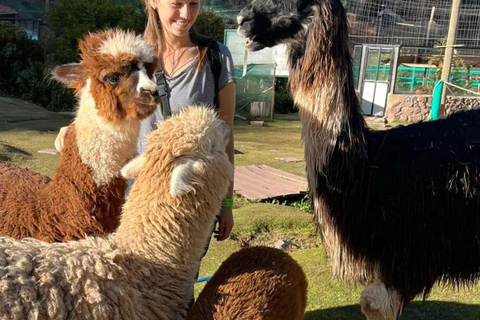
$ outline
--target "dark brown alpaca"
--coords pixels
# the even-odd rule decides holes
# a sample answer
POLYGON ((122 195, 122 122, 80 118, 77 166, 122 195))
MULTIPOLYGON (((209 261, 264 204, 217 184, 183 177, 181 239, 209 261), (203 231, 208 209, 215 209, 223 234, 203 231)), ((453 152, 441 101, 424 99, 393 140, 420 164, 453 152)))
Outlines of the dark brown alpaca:
POLYGON ((281 319, 296 320, 303 320, 307 299, 307 280, 302 269, 288 254, 276 249, 265 247, 253 247, 251 248, 243 249, 231 255, 221 266, 204 288, 188 315, 187 320, 277 320, 281 319))
POLYGON ((152 49, 143 42, 140 37, 128 32, 117 30, 90 34, 80 42, 81 62, 57 67, 53 72, 53 76, 75 90, 79 100, 78 112, 74 123, 68 131, 65 140, 65 147, 52 180, 25 169, 19 168, 7 163, 0 163, 0 235, 19 239, 31 237, 50 242, 58 242, 83 238, 87 235, 98 235, 103 236, 114 231, 118 225, 126 187, 126 182, 119 174, 121 168, 136 155, 136 146, 139 129, 139 121, 152 113, 156 107, 155 84, 151 79, 155 65, 155 57, 152 49))
POLYGON ((241 32, 248 38, 247 45, 251 50, 258 50, 284 42, 288 45, 289 81, 294 99, 301 115, 307 172, 316 221, 322 232, 325 247, 331 258, 335 274, 343 278, 370 284, 362 293, 360 305, 368 319, 396 319, 405 305, 418 295, 426 296, 437 281, 453 284, 468 285, 477 282, 480 276, 480 151, 480 111, 458 113, 440 121, 421 123, 380 132, 370 130, 365 124, 354 88, 351 57, 348 47, 347 21, 344 9, 339 0, 255 0, 252 4, 243 9, 238 18, 241 32))

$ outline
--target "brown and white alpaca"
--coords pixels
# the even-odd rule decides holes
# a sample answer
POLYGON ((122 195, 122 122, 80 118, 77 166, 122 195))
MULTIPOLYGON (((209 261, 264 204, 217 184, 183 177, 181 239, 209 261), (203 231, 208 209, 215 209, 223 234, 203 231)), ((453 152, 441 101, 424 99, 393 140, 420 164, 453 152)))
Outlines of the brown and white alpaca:
POLYGON ((6 237, 0 238, 0 319, 86 319, 109 320, 113 319, 176 320, 186 318, 191 287, 194 283, 202 251, 209 237, 211 229, 233 175, 233 167, 225 151, 229 135, 229 127, 218 118, 213 110, 201 107, 190 107, 162 123, 148 138, 148 147, 146 153, 128 164, 123 172, 137 177, 124 207, 121 222, 117 231, 106 238, 88 238, 83 240, 49 244, 35 239, 14 240, 6 237))
POLYGON ((236 320, 277 320, 281 319, 296 320, 303 320, 307 299, 307 282, 305 274, 297 262, 286 253, 277 249, 265 247, 253 247, 240 250, 225 260, 202 291, 188 315, 187 320, 221 320, 225 319, 236 320))
POLYGON ((301 116, 307 173, 316 222, 322 232, 326 249, 332 260, 334 273, 345 279, 359 281, 369 284, 361 296, 362 312, 370 319, 396 319, 405 305, 418 295, 427 296, 436 282, 442 282, 456 287, 478 283, 480 276, 480 139, 480 110, 460 112, 442 120, 415 124, 382 131, 373 131, 366 126, 355 91, 351 56, 348 44, 347 20, 344 8, 339 0, 257 0, 242 10, 238 18, 241 33, 247 35, 247 47, 257 50, 283 42, 288 44, 289 85, 301 116))
POLYGON ((118 227, 127 182, 119 175, 121 168, 136 155, 136 147, 139 131, 139 121, 152 113, 156 107, 156 85, 151 79, 156 64, 154 52, 141 38, 133 33, 119 30, 109 30, 86 36, 79 44, 81 55, 81 63, 58 66, 53 71, 53 77, 74 89, 79 99, 77 115, 65 138, 65 146, 52 180, 32 172, 7 163, 0 163, 0 234, 18 239, 32 237, 49 242, 79 239, 87 235, 105 235, 112 232, 118 227))

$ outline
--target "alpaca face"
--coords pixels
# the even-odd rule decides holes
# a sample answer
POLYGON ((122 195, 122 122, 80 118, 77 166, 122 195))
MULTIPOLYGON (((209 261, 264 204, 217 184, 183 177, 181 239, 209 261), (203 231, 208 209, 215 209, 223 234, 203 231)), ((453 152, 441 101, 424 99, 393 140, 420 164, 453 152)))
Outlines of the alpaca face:
POLYGON ((212 194, 220 199, 225 195, 228 186, 233 176, 233 166, 229 160, 225 149, 229 140, 230 130, 224 121, 220 120, 214 111, 205 107, 189 107, 161 124, 158 129, 151 133, 148 139, 148 150, 143 156, 138 157, 124 167, 121 174, 129 178, 139 176, 137 180, 162 181, 166 186, 154 188, 160 192, 168 192, 171 196, 176 197, 189 193, 194 193, 196 197, 202 199, 202 194, 211 200, 212 194), (165 181, 166 171, 171 171, 169 182, 165 181))
POLYGON ((267 47, 272 47, 278 44, 291 41, 298 37, 305 30, 305 26, 312 15, 312 7, 315 0, 284 0, 280 1, 268 0, 254 0, 251 4, 242 9, 237 18, 239 26, 238 32, 247 38, 246 47, 253 51, 257 51, 267 47))
POLYGON ((156 67, 156 59, 152 48, 139 37, 133 33, 119 30, 110 30, 102 32, 90 34, 83 39, 79 45, 82 61, 78 64, 63 65, 55 68, 53 75, 56 79, 75 89, 78 96, 87 87, 94 102, 99 116, 105 121, 111 123, 119 123, 127 119, 144 119, 153 113, 159 100, 153 75, 156 67))

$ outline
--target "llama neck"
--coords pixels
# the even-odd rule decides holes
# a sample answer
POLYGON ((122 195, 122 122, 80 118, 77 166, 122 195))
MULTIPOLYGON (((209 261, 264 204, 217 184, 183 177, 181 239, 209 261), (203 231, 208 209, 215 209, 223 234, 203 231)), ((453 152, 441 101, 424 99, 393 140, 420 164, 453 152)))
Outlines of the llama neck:
POLYGON ((135 189, 135 184, 125 205, 121 224, 112 238, 119 248, 131 256, 130 268, 137 270, 145 268, 145 264, 151 265, 142 282, 151 285, 141 289, 146 296, 154 296, 157 301, 162 301, 165 306, 169 306, 168 311, 173 316, 161 318, 176 319, 186 318, 191 290, 198 272, 201 257, 214 224, 215 215, 220 209, 221 202, 220 197, 209 203, 203 202, 194 202, 194 198, 205 199, 201 194, 194 195, 187 199, 172 202, 168 194, 159 194, 151 189, 159 186, 150 185, 148 190, 135 189), (170 199, 170 204, 163 199, 170 199))
POLYGON ((90 80, 87 80, 86 86, 82 89, 79 103, 79 107, 75 123, 79 153, 83 163, 91 168, 95 183, 99 186, 107 184, 113 179, 119 176, 119 172, 126 163, 138 153, 136 148, 139 132, 140 120, 132 119, 126 119, 122 122, 117 124, 106 123, 98 114, 95 102, 90 92, 90 80))
POLYGON ((192 194, 173 199, 169 194, 152 191, 152 188, 159 190, 165 190, 165 183, 143 185, 139 177, 133 187, 126 202, 121 223, 113 237, 114 241, 126 251, 146 258, 152 263, 161 265, 162 272, 174 275, 163 281, 175 283, 178 287, 178 292, 185 292, 188 296, 188 290, 192 285, 199 267, 200 259, 214 226, 215 217, 221 207, 221 196, 204 195, 200 193, 192 194), (201 201, 197 199, 211 199, 208 201, 201 201), (141 184, 141 188, 136 187, 141 184))
POLYGON ((309 152, 315 152, 315 167, 322 172, 336 150, 341 149, 343 153, 355 153, 356 161, 365 154, 365 148, 364 135, 366 127, 355 92, 352 73, 352 61, 348 46, 347 20, 343 10, 337 1, 329 0, 317 0, 312 12, 313 17, 305 33, 289 46, 288 54, 290 73, 289 82, 295 103, 299 109, 303 125, 303 137, 306 147, 306 160, 309 161, 309 152))

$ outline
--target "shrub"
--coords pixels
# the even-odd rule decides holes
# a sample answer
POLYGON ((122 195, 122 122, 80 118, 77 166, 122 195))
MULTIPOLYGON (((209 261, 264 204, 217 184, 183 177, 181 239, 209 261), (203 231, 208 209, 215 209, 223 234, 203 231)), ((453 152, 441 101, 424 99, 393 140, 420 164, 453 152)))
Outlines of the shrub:
POLYGON ((223 43, 225 26, 222 18, 218 16, 212 11, 202 11, 199 15, 195 24, 195 30, 200 34, 207 37, 219 42, 223 43))
POLYGON ((50 110, 59 111, 72 110, 76 101, 72 93, 61 84, 49 80, 46 59, 39 44, 35 41, 28 39, 24 30, 17 27, 10 22, 0 21, 0 94, 12 96, 31 101, 38 104, 50 110))
POLYGON ((42 59, 37 43, 29 39, 28 38, 24 30, 17 27, 12 23, 7 21, 0 21, 0 93, 7 95, 17 95, 21 93, 15 83, 19 72, 27 68, 30 62, 35 59, 42 59))
POLYGON ((76 103, 76 99, 72 90, 68 89, 62 84, 50 78, 49 70, 44 63, 38 62, 30 62, 28 67, 20 72, 19 73, 16 83, 21 93, 20 98, 31 101, 38 104, 47 109, 53 111, 70 111, 74 109, 76 103))
POLYGON ((287 79, 277 78, 275 85, 275 105, 274 109, 275 113, 284 114, 290 113, 299 111, 294 107, 294 103, 288 86, 287 79))

